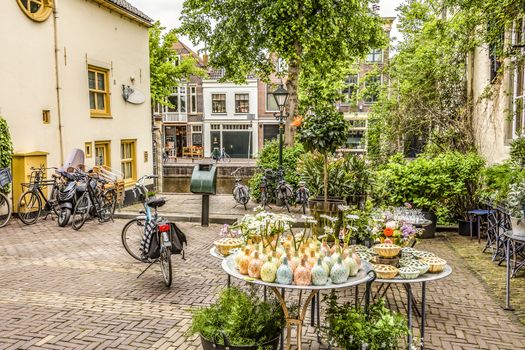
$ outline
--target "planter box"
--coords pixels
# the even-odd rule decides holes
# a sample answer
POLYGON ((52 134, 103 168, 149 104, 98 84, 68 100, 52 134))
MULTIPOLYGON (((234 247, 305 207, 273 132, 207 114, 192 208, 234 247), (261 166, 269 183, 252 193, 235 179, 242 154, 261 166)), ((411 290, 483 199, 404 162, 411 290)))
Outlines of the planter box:
POLYGON ((435 236, 437 221, 437 217, 434 213, 428 212, 423 212, 423 214, 424 218, 430 220, 432 223, 429 225, 424 227, 424 230, 422 235, 421 238, 434 238, 435 236))
POLYGON ((464 236, 475 236, 477 237, 478 224, 477 220, 475 221, 470 221, 458 220, 458 231, 459 235, 464 236))
MULTIPOLYGON (((346 201, 342 199, 336 198, 328 198, 328 200, 325 204, 323 197, 318 197, 315 199, 309 199, 308 203, 311 215, 319 222, 321 221, 320 215, 324 214, 330 216, 339 218, 335 228, 335 232, 338 232, 340 227, 341 221, 341 214, 338 209, 339 205, 346 205, 346 201)), ((322 230, 319 226, 317 234, 322 234, 322 230)))
POLYGON ((225 345, 217 344, 201 336, 200 337, 203 350, 256 350, 260 349, 277 350, 279 345, 280 334, 272 340, 263 343, 258 345, 248 346, 241 346, 231 345, 226 337, 223 333, 224 341, 225 345))
POLYGON ((513 217, 511 217, 512 229, 513 235, 520 236, 524 236, 525 238, 525 219, 520 219, 513 217))

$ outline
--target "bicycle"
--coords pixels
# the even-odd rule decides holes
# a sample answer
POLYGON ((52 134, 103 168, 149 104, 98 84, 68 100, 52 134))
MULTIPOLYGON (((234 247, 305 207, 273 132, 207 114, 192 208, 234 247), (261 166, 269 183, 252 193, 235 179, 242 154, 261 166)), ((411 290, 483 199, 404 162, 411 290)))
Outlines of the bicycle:
MULTIPOLYGON (((237 176, 235 179, 235 184, 232 190, 233 196, 237 204, 243 205, 245 210, 247 210, 247 203, 248 203, 250 199, 249 190, 247 186, 242 183, 242 179, 241 178, 237 176)), ((242 168, 238 168, 233 172, 229 175, 233 176, 242 168)))
POLYGON ((282 202, 282 206, 286 207, 287 210, 290 214, 290 203, 292 198, 293 192, 293 188, 287 183, 286 182, 283 177, 283 175, 279 170, 278 175, 278 185, 275 191, 276 195, 276 199, 277 198, 282 202))
POLYGON ((213 159, 217 162, 221 161, 225 162, 229 162, 231 161, 231 157, 225 152, 225 147, 221 148, 220 152, 219 153, 219 148, 215 147, 213 150, 212 155, 212 159, 213 159))
POLYGON ((264 210, 267 206, 270 209, 272 209, 270 205, 268 204, 270 200, 270 198, 268 190, 268 185, 267 178, 268 176, 272 176, 273 172, 271 170, 267 170, 263 169, 264 172, 259 186, 260 192, 260 205, 264 210))
POLYGON ((306 214, 306 208, 308 203, 308 199, 310 196, 309 190, 307 189, 305 181, 300 181, 298 184, 298 188, 296 191, 296 204, 300 204, 301 205, 303 214, 306 214))
POLYGON ((140 215, 126 223, 122 231, 121 237, 124 248, 132 257, 140 262, 149 263, 145 270, 140 273, 137 279, 155 263, 159 261, 164 282, 169 288, 172 283, 172 266, 171 255, 181 253, 184 260, 184 254, 183 245, 187 242, 183 233, 177 229, 175 225, 158 216, 157 209, 163 206, 167 201, 162 198, 152 197, 148 196, 148 192, 144 184, 144 180, 158 178, 158 175, 145 175, 137 181, 133 190, 134 195, 142 204, 144 209, 140 211, 140 215), (149 237, 150 243, 149 247, 146 246, 149 237), (158 246, 154 246, 155 241, 158 246))
MULTIPOLYGON (((0 228, 6 226, 10 219, 12 214, 12 209, 11 204, 8 197, 4 193, 0 192, 0 228)), ((12 181, 11 173, 9 168, 0 169, 0 189, 10 184, 12 181)))
POLYGON ((83 226, 89 215, 96 217, 100 223, 112 220, 116 204, 116 192, 114 188, 104 189, 104 187, 108 182, 93 173, 80 173, 83 175, 85 182, 85 190, 84 192, 77 201, 72 216, 72 225, 73 229, 78 230, 83 226))
POLYGON ((46 211, 46 219, 50 211, 54 212, 57 216, 59 211, 58 202, 58 198, 59 176, 52 174, 52 180, 45 180, 45 171, 51 169, 56 170, 56 167, 52 167, 46 168, 42 167, 38 168, 31 167, 32 170, 29 183, 23 183, 21 184, 23 188, 29 188, 24 192, 22 194, 18 202, 18 217, 24 224, 29 225, 34 224, 40 216, 43 209, 46 211), (41 188, 49 186, 53 186, 49 198, 46 197, 41 188), (42 199, 45 203, 44 208, 42 205, 42 199))

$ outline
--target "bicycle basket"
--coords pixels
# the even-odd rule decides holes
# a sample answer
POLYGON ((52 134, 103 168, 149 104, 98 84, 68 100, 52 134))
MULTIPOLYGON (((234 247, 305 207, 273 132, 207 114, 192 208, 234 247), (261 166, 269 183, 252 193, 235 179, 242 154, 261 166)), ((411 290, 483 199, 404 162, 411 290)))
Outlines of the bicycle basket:
POLYGON ((3 187, 11 183, 12 182, 12 178, 11 173, 9 168, 2 168, 4 169, 0 169, 0 187, 3 187))

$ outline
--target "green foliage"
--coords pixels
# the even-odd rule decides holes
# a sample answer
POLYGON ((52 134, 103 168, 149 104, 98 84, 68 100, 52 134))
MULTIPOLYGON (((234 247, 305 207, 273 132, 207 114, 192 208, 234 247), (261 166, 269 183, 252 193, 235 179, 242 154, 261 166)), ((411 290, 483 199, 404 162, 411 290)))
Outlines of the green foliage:
POLYGON ((522 219, 524 217, 525 195, 525 180, 520 182, 511 184, 508 193, 506 203, 506 208, 511 216, 513 217, 522 219))
POLYGON ((520 165, 521 166, 525 166, 525 137, 519 137, 511 142, 511 146, 510 155, 512 161, 520 165))
POLYGON ((232 345, 260 345, 265 342, 274 339, 279 333, 284 323, 284 315, 281 306, 275 299, 268 302, 261 301, 253 292, 248 294, 236 288, 228 288, 222 291, 217 302, 209 306, 193 311, 192 324, 187 335, 199 334, 209 340, 215 340, 217 344, 224 344, 221 334, 221 331, 225 333, 232 345))
MULTIPOLYGON (((297 91, 299 75, 304 68, 324 79, 332 71, 328 68, 341 62, 350 63, 357 57, 361 57, 374 47, 379 47, 385 44, 385 34, 382 28, 382 19, 371 10, 376 0, 341 1, 337 0, 315 1, 273 0, 224 0, 220 1, 200 0, 186 0, 183 7, 181 32, 189 37, 195 43, 203 43, 209 55, 209 62, 212 67, 225 68, 225 81, 244 82, 247 76, 252 74, 267 80, 275 68, 269 53, 273 53, 287 62, 287 88, 290 93, 288 112, 292 115, 297 115, 297 91)), ((302 75, 301 79, 309 76, 302 75)))
POLYGON ((399 348, 399 341, 408 334, 408 326, 405 317, 398 313, 392 311, 387 308, 383 299, 370 306, 368 317, 363 309, 359 307, 355 307, 350 303, 346 303, 342 305, 338 305, 335 293, 331 293, 328 297, 326 316, 327 326, 322 328, 322 332, 334 343, 339 347, 348 350, 360 350, 364 349, 373 350, 394 350, 399 348))
MULTIPOLYGON (((292 146, 284 146, 283 151, 283 166, 284 178, 292 187, 296 188, 300 178, 296 170, 299 157, 304 153, 304 149, 302 145, 297 143, 292 146)), ((278 140, 272 140, 265 143, 264 147, 260 153, 257 160, 257 166, 264 169, 269 169, 275 172, 277 171, 279 166, 278 162, 279 146, 278 140)), ((250 196, 258 202, 260 198, 260 184, 263 173, 256 173, 250 180, 250 196)), ((273 193, 274 184, 269 182, 269 193, 273 193)))
POLYGON ((509 191, 511 185, 524 182, 525 180, 525 171, 521 166, 517 165, 513 162, 505 162, 507 163, 493 165, 484 169, 483 174, 483 184, 482 199, 490 201, 496 204, 505 204, 509 191))
POLYGON ((340 147, 345 144, 348 136, 349 127, 348 122, 345 121, 342 113, 338 112, 334 106, 317 106, 313 111, 313 113, 305 117, 298 134, 298 139, 307 151, 313 152, 317 151, 323 155, 328 155, 332 154, 340 147))
MULTIPOLYGON (((0 168, 10 168, 12 159, 13 149, 12 143, 9 130, 8 124, 4 118, 0 116, 0 168)), ((9 193, 9 184, 3 188, 0 188, 0 191, 4 193, 9 193)))
POLYGON ((400 206, 407 202, 426 211, 434 212, 438 217, 438 221, 443 223, 452 222, 456 219, 465 217, 467 211, 477 206, 482 186, 481 177, 484 166, 484 161, 478 154, 470 153, 465 155, 457 152, 447 152, 434 157, 422 155, 410 162, 406 161, 400 155, 392 157, 391 161, 376 173, 374 193, 374 198, 377 204, 400 206))
POLYGON ((167 98, 172 92, 171 88, 179 85, 182 79, 188 78, 192 75, 204 77, 207 73, 197 66, 195 58, 188 56, 183 57, 177 65, 178 53, 173 48, 173 44, 178 41, 174 29, 163 34, 164 29, 158 20, 149 30, 150 73, 150 87, 152 100, 161 104, 171 106, 167 98))

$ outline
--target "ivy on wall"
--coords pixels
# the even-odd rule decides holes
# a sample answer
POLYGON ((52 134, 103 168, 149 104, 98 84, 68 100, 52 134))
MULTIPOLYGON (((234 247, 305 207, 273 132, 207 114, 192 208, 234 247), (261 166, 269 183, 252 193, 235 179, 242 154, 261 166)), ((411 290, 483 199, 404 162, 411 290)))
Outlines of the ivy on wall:
MULTIPOLYGON (((13 150, 12 143, 10 135, 8 126, 6 120, 0 116, 0 168, 9 168, 11 165, 13 150)), ((0 188, 0 191, 5 193, 9 191, 8 185, 4 188, 0 188)))

